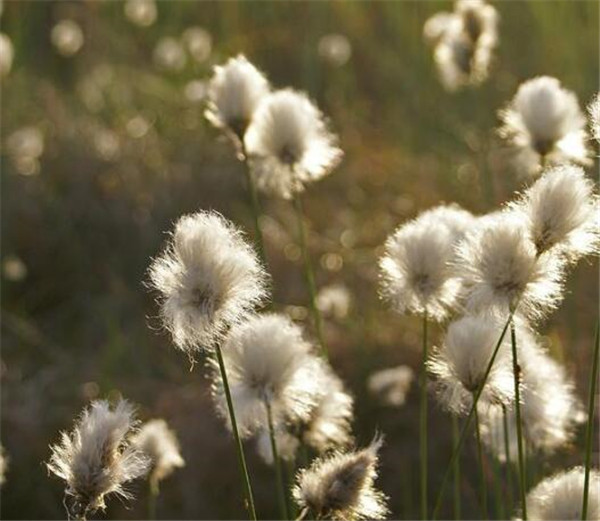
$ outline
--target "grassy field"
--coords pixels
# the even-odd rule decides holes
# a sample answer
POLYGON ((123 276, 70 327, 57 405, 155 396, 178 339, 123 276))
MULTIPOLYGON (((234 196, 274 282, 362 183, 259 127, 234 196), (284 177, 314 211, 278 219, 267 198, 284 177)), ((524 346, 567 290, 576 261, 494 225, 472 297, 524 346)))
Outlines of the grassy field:
MULTIPOLYGON (((404 363, 418 369, 421 325, 417 318, 396 316, 377 298, 377 260, 386 237, 397 225, 436 203, 455 201, 477 214, 492 211, 524 185, 496 134, 497 114, 524 80, 539 75, 554 75, 586 105, 599 86, 599 4, 595 1, 496 1, 500 17, 500 41, 490 78, 482 87, 448 94, 437 80, 431 50, 422 39, 423 22, 434 12, 451 9, 451 2, 426 1, 336 2, 158 2, 158 21, 147 29, 134 26, 123 15, 123 2, 4 2, 0 28, 13 42, 15 54, 11 74, 1 79, 2 189, 1 249, 2 261, 1 439, 11 459, 2 493, 2 519, 55 519, 63 516, 62 482, 46 474, 49 447, 90 399, 121 394, 138 404, 141 418, 165 417, 179 435, 186 466, 163 483, 157 516, 178 519, 236 519, 244 515, 235 456, 222 422, 215 416, 202 366, 190 372, 187 358, 172 348, 170 338, 159 329, 157 306, 144 284, 150 259, 159 253, 173 222, 182 214, 212 207, 251 233, 252 219, 241 168, 228 145, 203 118, 203 104, 189 99, 189 81, 208 79, 213 66, 241 52, 269 76, 274 86, 306 90, 328 116, 346 155, 334 174, 310 188, 303 199, 310 224, 309 242, 319 287, 335 283, 344 284, 354 297, 349 317, 325 322, 325 333, 331 348, 331 363, 356 398, 355 435, 362 446, 379 430, 386 436, 379 485, 389 496, 393 519, 418 517, 418 391, 415 385, 402 409, 382 408, 366 394, 366 378, 374 370, 404 363), (162 37, 179 37, 190 26, 201 26, 213 36, 210 56, 199 64, 190 59, 180 71, 164 71, 153 62, 154 47, 162 37), (43 138, 43 152, 32 168, 19 169, 10 155, 9 137, 23 127, 34 127, 43 138), (49 41, 53 25, 66 17, 77 21, 86 39, 80 51, 71 58, 59 55, 49 41), (340 67, 327 63, 318 53, 320 38, 331 33, 344 34, 351 46, 351 58, 340 67), (23 272, 14 277, 15 260, 23 272)), ((574 377, 583 400, 588 386, 594 324, 598 311, 598 264, 596 260, 582 262, 571 276, 562 310, 539 327, 552 351, 574 377)), ((289 203, 263 198, 263 224, 277 310, 307 308, 308 297, 297 248, 294 216, 289 203)), ((433 405, 430 420, 430 489, 437 491, 451 451, 450 418, 433 405)), ((260 515, 270 519, 277 515, 272 472, 247 444, 260 515)), ((468 518, 479 517, 476 454, 473 445, 464 452, 463 511, 468 518)), ((537 477, 554 468, 582 462, 583 429, 575 446, 536 464, 537 477)), ((107 518, 144 519, 146 490, 138 482, 138 500, 128 503, 110 502, 107 518)), ((442 329, 433 327, 432 342, 437 343, 442 329)), ((449 500, 443 515, 453 514, 449 500)))

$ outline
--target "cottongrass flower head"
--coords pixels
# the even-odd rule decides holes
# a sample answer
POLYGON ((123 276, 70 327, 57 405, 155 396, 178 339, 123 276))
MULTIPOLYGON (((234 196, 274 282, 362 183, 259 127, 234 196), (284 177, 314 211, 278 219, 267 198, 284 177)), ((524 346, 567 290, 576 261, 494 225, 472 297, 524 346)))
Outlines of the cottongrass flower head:
POLYGON ((518 304, 519 311, 531 319, 538 319, 543 317, 557 306, 562 298, 563 263, 560 257, 546 253, 538 256, 536 247, 523 220, 513 213, 506 211, 479 221, 479 225, 458 246, 457 251, 456 272, 462 277, 467 308, 472 311, 487 310, 497 311, 504 315, 518 304))
POLYGON ((60 21, 52 28, 51 35, 51 42, 59 53, 64 56, 69 57, 74 55, 80 50, 84 43, 84 34, 79 24, 73 20, 65 19, 60 21))
POLYGON ((554 251, 573 262, 588 254, 597 253, 600 245, 600 229, 598 197, 594 194, 594 183, 587 178, 582 168, 572 165, 564 165, 549 169, 526 191, 513 207, 526 222, 539 255, 549 251, 554 251))
MULTIPOLYGON (((266 409, 267 402, 271 409, 275 426, 286 419, 307 420, 317 401, 318 396, 321 391, 318 379, 311 377, 323 362, 313 354, 313 346, 303 338, 301 329, 285 316, 271 313, 250 317, 246 322, 231 329, 222 346, 223 357, 239 428, 242 435, 247 436, 268 425, 266 409)), ((227 418, 223 385, 219 372, 215 371, 213 386, 213 395, 219 411, 227 418)))
POLYGON ((301 470, 297 476, 297 483, 293 490, 294 499, 303 512, 302 516, 312 519, 365 520, 384 519, 388 512, 385 495, 375 488, 374 482, 377 476, 378 452, 382 444, 381 439, 375 439, 368 448, 352 452, 335 452, 314 461, 309 468, 301 470))
POLYGON ((542 76, 527 81, 520 86, 515 96, 506 108, 498 112, 503 125, 499 128, 499 134, 520 153, 517 158, 530 173, 537 173, 541 162, 559 163, 564 162, 573 162, 587 165, 591 163, 587 147, 586 119, 580 108, 576 94, 563 88, 558 80, 552 77, 542 76))
POLYGON ((514 398, 514 386, 509 354, 510 350, 508 337, 505 335, 486 381, 485 374, 501 333, 502 325, 496 317, 487 314, 468 315, 453 322, 449 325, 442 347, 435 348, 427 364, 427 370, 433 378, 433 388, 442 406, 455 414, 465 414, 473 404, 473 396, 485 382, 481 396, 482 403, 493 405, 510 405, 514 398))
POLYGON ((450 204, 443 204, 432 208, 423 212, 419 215, 419 221, 426 223, 433 227, 442 224, 446 226, 450 231, 452 235, 454 244, 456 244, 476 225, 477 219, 472 213, 464 209, 456 203, 450 204))
POLYGON ((157 17, 157 7, 154 0, 127 0, 124 5, 124 13, 130 22, 141 27, 148 27, 156 21, 157 17))
MULTIPOLYGON (((275 437, 278 456, 281 460, 289 462, 295 461, 296 455, 301 443, 298 437, 279 425, 275 432, 275 437)), ((266 464, 270 466, 274 464, 274 460, 270 435, 268 428, 261 429, 256 437, 256 448, 259 455, 266 464)))
POLYGON ((51 447, 52 453, 47 469, 67 483, 65 494, 73 499, 69 507, 69 515, 84 519, 86 515, 100 509, 104 511, 106 495, 113 494, 129 499, 133 496, 122 487, 125 483, 142 476, 148 471, 150 461, 144 454, 130 443, 130 436, 137 424, 132 405, 125 400, 120 400, 112 409, 107 401, 97 400, 85 409, 71 433, 62 432, 60 442, 51 447))
POLYGON ((600 142, 600 92, 594 96, 592 101, 588 107, 588 113, 590 121, 590 125, 592 136, 599 144, 600 142))
POLYGON ((332 284, 327 286, 322 287, 319 291, 316 298, 316 304, 318 308, 324 315, 341 321, 347 317, 352 305, 352 296, 347 287, 341 284, 332 284))
POLYGON ((305 94, 288 89, 269 94, 259 106, 245 137, 246 148, 251 161, 252 171, 258 187, 266 193, 288 199, 303 191, 306 185, 316 181, 329 174, 340 162, 343 154, 337 143, 337 137, 329 131, 323 114, 305 94))
MULTIPOLYGON (((517 342, 519 353, 520 376, 522 385, 521 396, 521 418, 524 436, 531 448, 546 455, 551 454, 558 450, 568 448, 574 441, 578 427, 587 420, 582 403, 577 395, 574 382, 567 374, 564 367, 553 359, 540 345, 535 335, 526 328, 519 328, 517 332, 517 342)), ((484 441, 502 462, 506 459, 502 418, 497 411, 491 411, 484 419, 482 432, 484 441)), ((517 462, 517 436, 514 409, 508 412, 508 435, 509 457, 512 462, 517 462)))
MULTIPOLYGON (((574 521, 582 519, 582 504, 584 481, 584 467, 575 467, 571 469, 557 473, 540 482, 528 493, 526 498, 528 519, 532 521, 546 521, 550 520, 563 521, 574 521)), ((600 472, 592 468, 590 476, 587 519, 592 520, 600 519, 600 472)))
POLYGON ((203 348, 209 348, 219 339, 226 328, 243 320, 267 297, 267 276, 254 251, 244 239, 242 232, 218 213, 204 211, 181 217, 176 224, 174 233, 165 250, 151 265, 149 272, 151 286, 160 293, 161 313, 164 324, 171 333, 176 346, 190 354, 203 348))
POLYGON ((164 419, 154 419, 145 423, 135 435, 131 439, 132 444, 149 457, 151 461, 150 480, 151 486, 154 490, 158 490, 158 483, 163 479, 168 476, 177 468, 183 467, 185 463, 181 455, 178 441, 175 432, 170 429, 164 419))
POLYGON ((385 405, 395 407, 399 407, 404 404, 408 393, 415 377, 414 372, 411 367, 405 365, 401 365, 396 367, 380 370, 370 375, 367 381, 367 388, 370 394, 376 397, 385 405))
POLYGON ((216 127, 225 130, 238 144, 242 142, 247 128, 261 100, 269 93, 270 87, 266 77, 251 63, 242 54, 231 58, 223 65, 215 67, 208 89, 208 106, 204 116, 216 127))
POLYGON ((428 218, 413 220, 399 227, 386 241, 384 254, 379 260, 380 274, 380 295, 390 303, 396 311, 402 314, 406 313, 427 314, 429 318, 440 321, 447 317, 457 303, 461 287, 461 280, 454 275, 450 262, 454 255, 455 237, 448 226, 439 221, 436 225, 428 218))

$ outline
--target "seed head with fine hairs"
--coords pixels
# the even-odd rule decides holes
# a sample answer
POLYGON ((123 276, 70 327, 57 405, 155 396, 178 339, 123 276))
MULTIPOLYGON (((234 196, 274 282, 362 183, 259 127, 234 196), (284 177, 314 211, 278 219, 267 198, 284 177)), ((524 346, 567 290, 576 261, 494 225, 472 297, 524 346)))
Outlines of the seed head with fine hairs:
POLYGON ((176 224, 174 233, 165 250, 152 264, 149 271, 151 285, 160 293, 161 313, 165 326, 171 333, 176 346, 190 354, 203 348, 210 348, 228 326, 241 322, 258 305, 267 297, 267 277, 256 254, 245 240, 240 230, 216 212, 203 212, 181 217, 176 224))
POLYGON ((181 455, 178 441, 175 432, 170 429, 164 419, 155 419, 146 422, 132 438, 132 444, 149 457, 151 461, 150 482, 152 487, 156 490, 160 481, 171 474, 176 468, 183 467, 185 463, 181 455))
POLYGON ((245 137, 246 148, 251 162, 252 171, 258 187, 264 192, 287 199, 304 190, 306 185, 316 181, 329 174, 340 162, 343 154, 337 143, 337 137, 329 131, 323 114, 305 94, 288 89, 276 92, 266 97, 257 110, 245 137))
POLYGON ((427 313, 430 318, 440 321, 446 317, 456 304, 460 293, 461 285, 460 279, 454 275, 450 263, 454 255, 455 236, 449 227, 442 222, 431 222, 430 218, 422 219, 418 218, 399 227, 386 241, 384 255, 379 261, 380 271, 380 291, 383 298, 391 303, 394 309, 402 314, 408 312, 419 314, 427 313))
MULTIPOLYGON (((451 323, 441 348, 436 348, 427 363, 427 368, 433 379, 433 387, 442 406, 456 414, 464 414, 471 408, 474 393, 483 385, 486 371, 501 333, 502 325, 496 317, 487 314, 467 315, 451 323)), ((505 335, 482 391, 481 400, 490 405, 510 405, 514 398, 513 379, 509 355, 510 351, 507 335, 505 335)))
POLYGON ((515 96, 508 106, 498 114, 503 123, 498 133, 520 152, 519 158, 530 172, 539 172, 540 157, 551 163, 570 161, 585 165, 590 164, 586 142, 587 134, 585 128, 586 120, 580 108, 576 95, 572 92, 563 88, 558 80, 552 77, 542 76, 527 81, 520 86, 515 96))
POLYGON ((587 178, 582 168, 570 164, 549 169, 527 190, 517 202, 513 204, 513 208, 526 222, 536 248, 538 255, 549 251, 553 251, 574 263, 587 254, 597 253, 600 245, 600 227, 598 197, 594 194, 594 183, 587 178))
MULTIPOLYGON (((577 521, 582 519, 582 504, 584 480, 584 467, 575 467, 569 470, 559 472, 541 481, 528 493, 526 498, 528 519, 535 521, 577 521)), ((590 476, 587 520, 600 520, 600 471, 591 468, 590 476)))
POLYGON ((149 467, 149 460, 145 455, 130 443, 130 436, 136 425, 133 408, 126 400, 120 400, 112 410, 107 401, 99 400, 93 402, 82 414, 71 433, 62 432, 60 442, 51 447, 52 453, 47 469, 66 482, 65 494, 73 499, 69 507, 69 515, 84 519, 86 514, 105 509, 105 497, 111 493, 126 498, 131 498, 131 494, 124 489, 124 484, 145 474, 149 467))
POLYGON ((526 317, 534 319, 541 318, 555 308, 562 298, 563 263, 559 257, 546 253, 538 256, 536 247, 523 220, 510 212, 502 212, 488 218, 480 220, 480 224, 458 245, 456 270, 463 280, 467 309, 474 311, 490 309, 505 314, 518 303, 518 308, 526 317))
POLYGON ((364 449, 353 452, 335 452, 315 460, 309 468, 301 470, 297 476, 297 483, 293 491, 294 498, 304 515, 311 519, 336 519, 344 521, 384 519, 388 512, 385 496, 375 488, 374 482, 377 476, 378 452, 382 443, 380 439, 375 439, 371 445, 364 449))
POLYGON ((408 365, 399 366, 380 370, 370 375, 367 382, 367 386, 369 393, 377 398, 385 405, 395 407, 399 407, 404 404, 414 378, 414 371, 408 365))
MULTIPOLYGON (((243 324, 233 327, 224 341, 222 350, 238 424, 242 434, 247 436, 268 425, 265 407, 265 400, 270 404, 276 425, 285 419, 306 420, 316 405, 321 389, 318 381, 312 376, 323 361, 314 355, 312 346, 303 338, 301 329, 288 318, 278 314, 270 313, 251 317, 243 324)), ((218 410, 226 417, 226 405, 220 373, 215 370, 213 386, 213 393, 218 410)))
POLYGON ((224 65, 216 66, 208 88, 208 107, 205 113, 206 117, 214 126, 225 130, 241 142, 248 126, 261 100, 268 94, 270 89, 268 81, 260 71, 241 54, 234 58, 230 58, 224 65))
POLYGON ((588 111, 590 127, 592 132, 591 133, 596 142, 600 143, 600 92, 594 96, 594 97, 588 107, 588 111))

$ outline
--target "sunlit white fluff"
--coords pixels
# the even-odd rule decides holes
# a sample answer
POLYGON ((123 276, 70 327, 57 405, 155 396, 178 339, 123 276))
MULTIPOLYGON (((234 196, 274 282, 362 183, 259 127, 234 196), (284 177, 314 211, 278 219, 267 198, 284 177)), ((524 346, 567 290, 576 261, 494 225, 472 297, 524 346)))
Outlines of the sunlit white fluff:
POLYGON ((242 232, 216 212, 200 212, 181 217, 176 224, 174 233, 165 250, 152 264, 149 271, 151 284, 161 294, 161 314, 165 325, 171 333, 176 346, 190 353, 203 348, 210 348, 227 326, 240 322, 267 297, 266 276, 256 254, 245 241, 242 232))
POLYGON ((526 222, 539 255, 549 250, 555 251, 573 262, 585 255, 598 252, 600 237, 600 227, 598 199, 594 192, 594 184, 585 174, 582 168, 570 164, 549 169, 527 190, 513 207, 526 222))
POLYGON ((380 370, 370 375, 367 381, 367 386, 369 393, 377 398, 385 405, 396 407, 402 406, 405 402, 408 393, 415 376, 413 370, 409 366, 403 365, 399 366, 380 370))
POLYGON ((339 284, 332 284, 321 288, 317 294, 316 303, 318 308, 325 316, 334 318, 338 320, 342 320, 348 316, 352 303, 352 297, 350 292, 346 286, 339 284))
MULTIPOLYGON (((312 377, 324 362, 313 354, 312 346, 303 338, 301 329, 285 316, 271 313, 252 317, 242 324, 233 327, 225 339, 222 350, 240 433, 247 437, 261 428, 268 428, 265 401, 271 405, 275 425, 286 419, 296 421, 307 420, 317 403, 321 390, 318 379, 312 377)), ((220 373, 216 372, 213 389, 217 406, 226 418, 226 406, 220 373)))
MULTIPOLYGON (((427 370, 433 378, 433 387, 442 406, 457 414, 467 413, 472 405, 473 395, 483 384, 487 368, 502 332, 502 324, 493 316, 485 314, 462 317, 451 323, 448 328, 442 347, 436 348, 427 362, 427 370)), ((505 335, 482 391, 481 400, 493 405, 510 405, 514 398, 514 386, 509 354, 509 335, 505 335)))
POLYGON ((388 512, 385 496, 375 488, 374 482, 377 476, 378 452, 381 446, 381 440, 376 440, 364 450, 344 453, 339 451, 315 460, 309 468, 301 470, 297 476, 297 483, 293 491, 294 498, 299 507, 304 512, 300 515, 310 519, 367 520, 384 519, 388 512))
MULTIPOLYGON (((528 446, 545 454, 550 454, 562 448, 568 448, 574 441, 577 429, 586 419, 582 404, 576 393, 574 382, 567 374, 565 368, 557 362, 543 349, 539 346, 539 342, 533 333, 523 326, 517 330, 516 336, 522 385, 521 394, 521 415, 523 431, 528 446)), ((501 411, 497 410, 484 415, 482 434, 485 442, 502 462, 506 459, 503 422, 501 411)), ((507 413, 509 456, 512 462, 517 462, 516 418, 513 409, 507 413)))
MULTIPOLYGON (((569 470, 559 472, 541 481, 528 493, 526 498, 528 519, 532 521, 546 521, 550 520, 563 521, 574 521, 582 519, 582 515, 584 480, 584 467, 575 467, 569 470)), ((592 520, 600 519, 600 471, 591 468, 590 474, 587 519, 592 520)))
POLYGON ((443 204, 432 208, 419 214, 419 221, 423 222, 433 227, 442 224, 448 227, 453 237, 453 241, 455 245, 476 225, 477 219, 472 213, 464 209, 458 204, 453 203, 451 204, 443 204))
POLYGON ((592 136, 600 144, 600 93, 595 95, 591 103, 589 104, 588 109, 589 120, 592 136))
POLYGON ((260 102, 269 93, 270 87, 266 77, 251 63, 242 54, 234 58, 230 58, 224 65, 216 66, 208 87, 208 105, 205 116, 215 127, 226 130, 241 141, 260 102))
POLYGON ((450 265, 454 252, 454 235, 447 226, 441 223, 433 224, 427 219, 423 221, 416 219, 399 227, 386 241, 384 254, 379 262, 380 270, 380 290, 382 297, 391 303, 395 310, 402 314, 407 312, 421 314, 427 312, 429 318, 440 321, 444 319, 456 304, 460 293, 461 281, 454 273, 450 265))
POLYGON ((6 474, 8 467, 8 457, 4 448, 0 443, 0 487, 4 484, 6 480, 6 474))
POLYGON ((498 114, 503 123, 498 133, 521 153, 521 159, 531 162, 524 166, 532 172, 539 172, 539 163, 542 158, 547 162, 557 163, 569 161, 587 165, 590 161, 586 143, 587 135, 585 128, 586 120, 580 108, 576 95, 572 92, 563 88, 558 80, 552 77, 542 76, 527 81, 521 84, 515 96, 508 106, 498 114))
POLYGON ((48 470, 64 480, 67 484, 65 493, 74 500, 69 508, 70 514, 77 517, 105 508, 105 497, 110 494, 115 494, 124 498, 132 497, 123 487, 125 483, 145 474, 149 466, 149 461, 144 454, 131 444, 129 437, 136 425, 133 408, 127 401, 121 400, 112 409, 107 401, 97 400, 85 409, 71 433, 62 432, 60 442, 51 447, 52 453, 48 466, 48 470))
POLYGON ((164 419, 155 419, 146 422, 132 438, 132 444, 149 457, 151 461, 150 482, 153 488, 157 488, 160 481, 171 474, 176 468, 183 467, 185 463, 181 455, 178 441, 175 432, 170 429, 164 419))
MULTIPOLYGON (((279 458, 285 461, 294 461, 301 442, 298 437, 284 428, 280 425, 276 430, 275 437, 277 450, 279 458)), ((273 465, 274 462, 270 435, 268 428, 260 430, 256 438, 256 447, 259 455, 267 465, 273 465)))
POLYGON ((329 174, 340 162, 343 154, 337 143, 337 137, 329 131, 323 114, 305 94, 288 89, 284 89, 269 95, 259 106, 245 137, 246 148, 251 160, 252 171, 259 188, 267 193, 287 199, 304 190, 306 185, 316 181, 329 174))
POLYGON ((505 314, 513 307, 517 305, 521 313, 532 319, 541 318, 555 308, 562 297, 563 264, 558 256, 546 253, 539 256, 525 223, 518 216, 508 212, 503 212, 479 221, 479 226, 458 245, 457 271, 463 278, 467 308, 474 311, 489 309, 505 314))

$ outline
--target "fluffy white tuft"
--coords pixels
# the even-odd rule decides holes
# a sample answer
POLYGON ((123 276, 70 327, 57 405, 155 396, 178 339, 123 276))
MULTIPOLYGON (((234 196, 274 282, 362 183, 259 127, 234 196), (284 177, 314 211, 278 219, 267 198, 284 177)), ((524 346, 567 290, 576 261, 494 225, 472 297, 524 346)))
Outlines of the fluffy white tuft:
POLYGON ((137 423, 134 419, 133 407, 125 400, 119 401, 112 411, 108 402, 102 399, 91 403, 78 420, 71 434, 63 432, 59 443, 51 447, 52 453, 48 466, 48 470, 64 480, 67 485, 65 493, 73 498, 73 503, 70 507, 70 514, 78 517, 105 508, 105 497, 109 494, 113 493, 124 498, 132 497, 123 487, 125 483, 143 475, 149 470, 149 461, 144 454, 131 444, 129 437, 137 423))
POLYGON ((337 143, 337 137, 328 130, 323 114, 309 99, 306 95, 286 88, 271 94, 261 103, 245 136, 246 149, 250 159, 252 171, 258 187, 264 192, 287 199, 304 190, 306 185, 316 181, 329 174, 341 161, 343 154, 337 143))
MULTIPOLYGON (((285 316, 271 313, 249 318, 245 323, 232 328, 224 342, 222 350, 239 429, 245 437, 267 426, 265 402, 270 404, 276 426, 287 418, 291 421, 306 421, 317 404, 321 391, 320 381, 312 376, 320 367, 323 361, 312 354, 312 346, 303 338, 301 329, 285 316)), ((228 418, 220 373, 216 370, 213 391, 216 403, 223 416, 228 418)))
POLYGON ((600 144, 600 92, 594 96, 592 101, 588 107, 588 113, 590 121, 590 126, 592 133, 592 137, 600 144))
POLYGON ((345 453, 337 452, 315 460, 309 468, 301 470, 297 476, 297 483, 293 491, 294 500, 310 519, 367 520, 384 519, 388 512, 385 496, 373 486, 377 476, 378 452, 381 446, 381 441, 376 439, 370 446, 360 451, 345 453))
POLYGON ((258 106, 264 97, 268 95, 270 88, 268 81, 260 71, 241 54, 234 58, 230 58, 225 64, 214 68, 213 76, 209 83, 208 90, 208 107, 205 113, 206 118, 216 127, 224 129, 232 133, 237 139, 241 141, 251 120, 258 106))
POLYGON ((458 245, 457 272, 463 279, 467 309, 474 311, 491 309, 505 315, 510 309, 518 304, 518 308, 527 318, 536 319, 541 318, 556 307, 562 298, 562 281, 564 264, 560 257, 546 253, 538 256, 535 245, 531 239, 526 225, 520 217, 510 212, 502 212, 480 220, 479 226, 458 245))
MULTIPOLYGON (((486 314, 467 316, 450 323, 442 348, 435 348, 427 364, 427 369, 434 379, 433 387, 442 406, 456 414, 466 414, 472 405, 473 395, 484 381, 485 373, 501 334, 503 326, 496 317, 486 314)), ((514 399, 514 386, 510 358, 509 335, 505 334, 504 338, 483 388, 480 402, 492 405, 510 405, 514 399)))
MULTIPOLYGON (((532 521, 548 521, 552 520, 561 521, 579 521, 582 517, 582 511, 584 479, 584 467, 575 467, 569 470, 560 472, 543 480, 528 493, 526 498, 528 519, 532 521)), ((592 468, 590 472, 589 493, 587 519, 592 520, 600 519, 600 472, 592 468)))
POLYGON ((435 220, 430 216, 425 215, 423 219, 418 218, 399 227, 386 241, 384 254, 379 263, 381 296, 390 302, 396 311, 403 313, 408 312, 422 314, 426 311, 429 317, 438 321, 444 320, 457 303, 461 288, 461 280, 454 273, 450 264, 453 258, 456 239, 452 229, 441 220, 435 220))
POLYGON ((586 255, 598 252, 600 244, 600 228, 598 199, 594 192, 594 185, 586 176, 582 168, 570 164, 550 169, 527 190, 512 207, 526 222, 539 255, 552 249, 573 263, 586 255))
POLYGON ((409 366, 401 365, 396 367, 380 370, 370 375, 367 382, 367 387, 369 392, 376 397, 385 405, 395 407, 399 407, 404 404, 412 383, 415 377, 414 372, 409 366))
POLYGON ((580 108, 576 95, 572 92, 563 88, 558 80, 552 77, 542 76, 527 81, 520 86, 515 96, 508 106, 499 113, 502 124, 499 130, 500 135, 519 151, 522 160, 529 163, 524 166, 532 172, 539 172, 540 158, 545 158, 545 162, 556 163, 570 161, 586 165, 590 164, 589 153, 586 144, 587 134, 585 128, 586 120, 580 108))
POLYGON ((164 419, 154 419, 145 423, 132 438, 130 442, 149 457, 152 465, 150 479, 152 486, 157 487, 159 481, 170 475, 176 468, 183 467, 185 463, 181 455, 178 441, 175 432, 170 429, 164 419))
POLYGON ((172 238, 162 255, 155 259, 149 270, 151 285, 161 293, 161 312, 164 324, 171 333, 176 346, 189 354, 204 348, 210 348, 228 326, 242 322, 267 296, 267 276, 254 251, 245 241, 242 232, 216 212, 201 212, 181 217, 176 225, 172 238))

